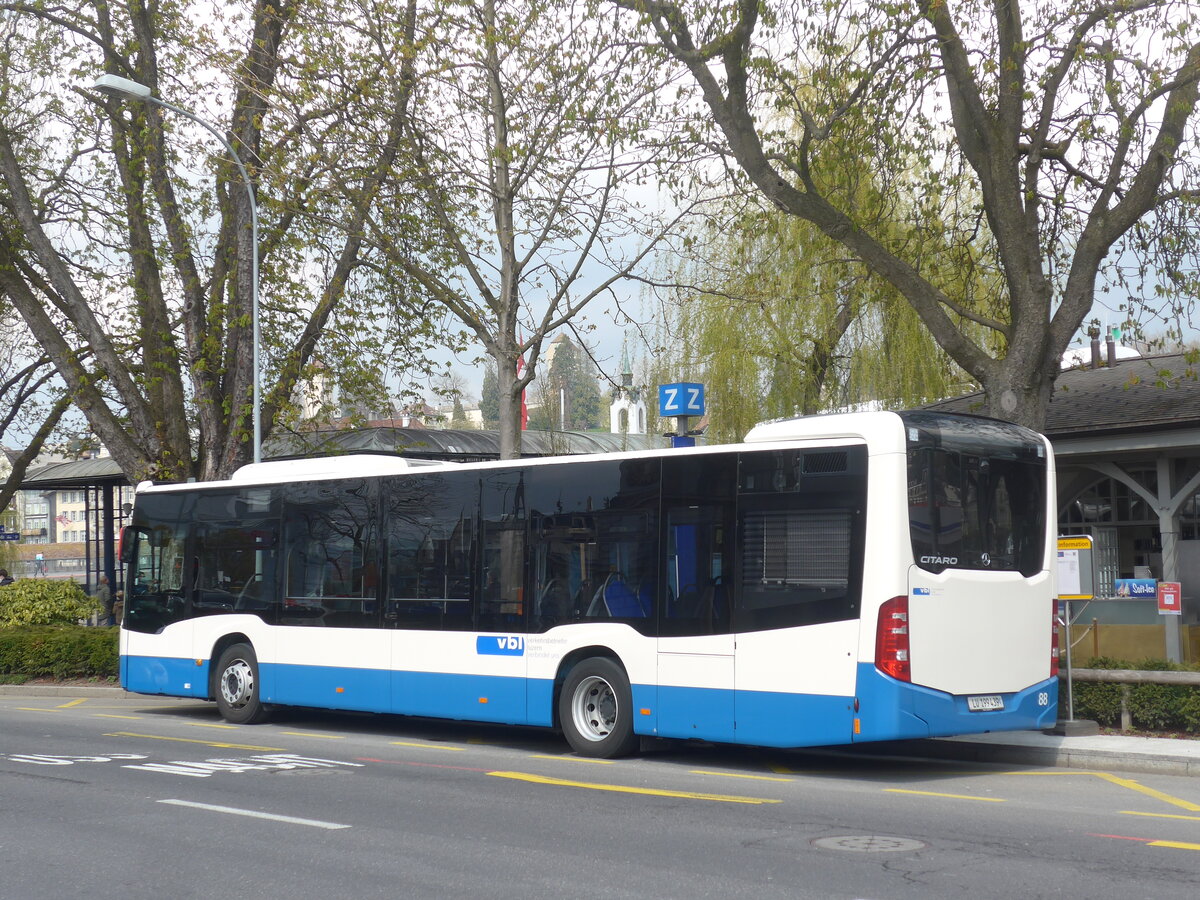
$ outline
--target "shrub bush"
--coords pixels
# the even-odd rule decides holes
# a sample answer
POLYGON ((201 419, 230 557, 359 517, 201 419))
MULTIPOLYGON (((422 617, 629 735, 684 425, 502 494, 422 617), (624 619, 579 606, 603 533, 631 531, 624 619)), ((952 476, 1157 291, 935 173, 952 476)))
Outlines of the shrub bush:
POLYGON ((94 598, 87 596, 79 585, 70 581, 52 581, 45 579, 21 579, 8 586, 0 587, 0 627, 30 625, 74 624, 102 611, 102 605, 94 598))
POLYGON ((13 675, 29 677, 76 678, 116 678, 118 674, 118 629, 114 627, 88 627, 73 625, 55 626, 28 626, 0 629, 0 675, 13 675))
MULTIPOLYGON (((1150 730, 1185 730, 1200 733, 1200 687, 1152 684, 1129 684, 1129 711, 1134 728, 1150 730)), ((1120 726, 1121 694, 1125 685, 1076 681, 1073 685, 1076 717, 1092 719, 1105 726, 1116 727, 1120 726)), ((1099 669, 1120 669, 1150 671, 1200 671, 1200 667, 1181 665, 1158 659, 1148 659, 1135 662, 1102 657, 1091 659, 1085 667, 1099 669)))

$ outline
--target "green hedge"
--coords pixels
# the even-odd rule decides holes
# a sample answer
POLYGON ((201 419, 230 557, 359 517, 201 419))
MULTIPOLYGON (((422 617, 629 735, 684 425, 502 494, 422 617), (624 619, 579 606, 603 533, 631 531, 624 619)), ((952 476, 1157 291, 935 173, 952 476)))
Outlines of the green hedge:
MULTIPOLYGON (((1122 688, 1129 687, 1129 710, 1134 728, 1155 731, 1177 731, 1200 732, 1200 687, 1179 685, 1141 684, 1128 685, 1077 681, 1073 683, 1074 709, 1077 718, 1094 720, 1105 726, 1120 727, 1122 688)), ((1153 671, 1200 671, 1200 666, 1175 664, 1164 660, 1149 659, 1136 662, 1101 657, 1092 659, 1083 667, 1099 669, 1119 669, 1153 671)), ((1060 700, 1066 704, 1066 689, 1060 691, 1060 700)))
POLYGON ((118 674, 118 627, 57 626, 25 626, 0 629, 0 676, 71 678, 116 678, 118 674))

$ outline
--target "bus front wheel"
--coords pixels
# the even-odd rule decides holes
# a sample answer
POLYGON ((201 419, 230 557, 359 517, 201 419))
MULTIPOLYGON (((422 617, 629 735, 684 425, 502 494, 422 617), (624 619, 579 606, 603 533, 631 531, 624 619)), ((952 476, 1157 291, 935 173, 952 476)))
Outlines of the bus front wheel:
POLYGON ((638 737, 634 734, 631 690, 628 679, 620 666, 609 658, 597 657, 581 661, 568 674, 559 699, 559 719, 565 737, 573 749, 581 756, 611 758, 629 754, 637 747, 638 737))
POLYGON ((220 656, 216 670, 215 694, 218 711, 226 721, 237 724, 253 724, 265 720, 267 712, 260 699, 258 663, 253 648, 249 644, 242 643, 229 646, 220 656))

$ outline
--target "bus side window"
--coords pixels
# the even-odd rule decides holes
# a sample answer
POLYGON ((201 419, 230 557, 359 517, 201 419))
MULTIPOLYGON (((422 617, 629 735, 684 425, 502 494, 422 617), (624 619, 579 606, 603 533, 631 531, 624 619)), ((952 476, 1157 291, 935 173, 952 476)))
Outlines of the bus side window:
POLYGON ((284 514, 285 527, 284 550, 286 566, 283 602, 279 624, 361 628, 378 627, 380 620, 376 508, 373 489, 362 478, 291 485, 286 488, 284 514))
POLYGON ((475 559, 475 517, 472 511, 478 497, 478 476, 449 473, 396 479, 385 486, 383 499, 385 531, 387 540, 387 590, 383 616, 384 627, 431 630, 470 630, 472 626, 472 565, 475 559))
POLYGON ((195 614, 249 613, 273 622, 273 607, 277 535, 278 525, 273 521, 238 521, 200 524, 196 528, 195 553, 192 562, 192 601, 195 614))
POLYGON ((185 619, 188 615, 184 597, 182 578, 186 533, 186 524, 137 526, 133 531, 135 543, 122 625, 128 630, 152 634, 173 623, 185 619))
POLYGON ((524 577, 525 537, 523 527, 516 527, 485 521, 482 536, 482 587, 478 608, 478 627, 482 630, 512 630, 523 627, 524 607, 524 577))
POLYGON ((730 609, 725 586, 726 540, 725 520, 729 510, 716 506, 697 506, 667 510, 667 594, 665 600, 663 633, 673 635, 723 633, 729 631, 730 609))
POLYGON ((661 608, 660 635, 679 636, 728 633, 732 627, 729 589, 731 576, 734 503, 738 461, 735 453, 719 453, 705 456, 670 458, 663 461, 663 513, 665 520, 663 590, 660 599, 661 608))
POLYGON ((743 452, 738 502, 739 557, 736 590, 735 626, 738 631, 753 631, 850 619, 858 615, 863 555, 863 526, 866 497, 865 451, 860 446, 843 449, 743 452))

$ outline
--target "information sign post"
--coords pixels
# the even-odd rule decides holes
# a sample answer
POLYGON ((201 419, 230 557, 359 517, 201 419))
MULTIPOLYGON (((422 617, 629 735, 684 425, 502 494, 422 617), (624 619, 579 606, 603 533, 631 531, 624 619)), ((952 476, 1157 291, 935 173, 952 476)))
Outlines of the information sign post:
MULTIPOLYGON (((1059 610, 1059 622, 1063 626, 1065 637, 1065 657, 1068 721, 1062 725, 1068 730, 1075 721, 1074 716, 1072 672, 1072 643, 1071 626, 1073 622, 1071 611, 1071 601, 1089 601, 1094 599, 1095 573, 1094 569, 1093 540, 1091 536, 1059 536, 1057 544, 1057 566, 1059 610)), ((1086 730, 1099 729, 1094 723, 1087 723, 1086 730)), ((1071 733, 1080 733, 1080 729, 1075 729, 1071 733)))

